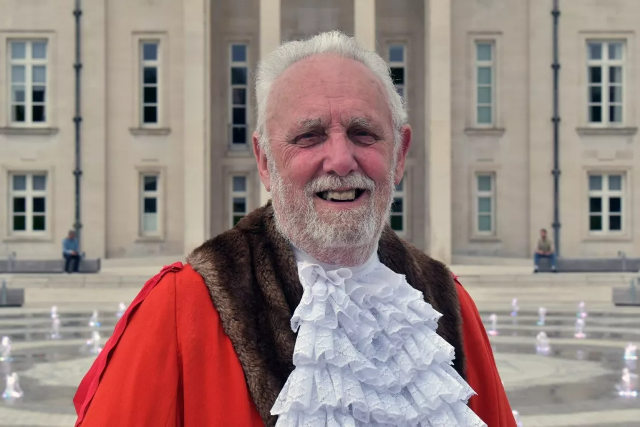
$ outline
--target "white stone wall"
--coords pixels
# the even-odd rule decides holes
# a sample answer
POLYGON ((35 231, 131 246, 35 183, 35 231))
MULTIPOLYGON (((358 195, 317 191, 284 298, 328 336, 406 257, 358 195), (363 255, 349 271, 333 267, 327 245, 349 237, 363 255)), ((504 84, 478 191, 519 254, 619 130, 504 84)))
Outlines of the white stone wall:
MULTIPOLYGON (((240 173, 249 177, 249 211, 260 205, 260 186, 250 145, 245 151, 229 150, 229 43, 247 42, 251 72, 260 58, 260 0, 87 0, 83 2, 82 31, 82 192, 83 250, 91 257, 128 257, 183 254, 208 237, 228 229, 230 221, 230 176, 240 173), (154 131, 139 129, 138 43, 141 38, 157 38, 161 43, 161 125, 154 131), (152 238, 140 237, 140 172, 161 172, 161 236, 152 238)), ((429 196, 429 188, 441 189, 443 197, 451 193, 451 252, 461 255, 530 257, 540 228, 552 229, 553 214, 552 50, 551 1, 451 0, 451 74, 439 80, 428 73, 445 56, 428 51, 435 42, 427 22, 440 22, 429 13, 429 0, 376 0, 375 23, 360 21, 365 35, 375 29, 377 50, 385 57, 390 43, 406 43, 409 117, 415 134, 407 165, 407 238, 422 249, 430 250, 433 227, 449 225, 431 223, 439 199, 429 196), (479 129, 473 124, 474 64, 473 42, 476 38, 496 40, 497 123, 494 129, 479 129), (451 84, 451 188, 430 185, 432 145, 429 135, 440 135, 429 108, 437 109, 438 97, 430 98, 429 84, 451 84), (496 235, 480 237, 473 232, 475 172, 493 172, 496 177, 496 235)), ((640 45, 635 37, 639 29, 640 3, 635 0, 562 0, 560 22, 560 91, 561 247, 564 257, 615 256, 620 249, 630 256, 640 256, 640 178, 637 142, 640 45), (625 123, 620 131, 595 133, 585 129, 586 41, 590 37, 626 40, 625 123), (588 233, 587 173, 591 171, 622 172, 626 176, 625 231, 621 236, 594 237, 588 233)), ((22 257, 59 258, 61 241, 74 222, 74 34, 73 1, 0 0, 0 257, 8 249, 22 257), (37 131, 8 129, 7 40, 13 37, 49 38, 49 74, 50 124, 37 131), (48 174, 47 233, 38 237, 12 237, 9 232, 8 177, 14 171, 43 171, 48 174)), ((311 5, 282 0, 280 34, 285 40, 335 28, 355 34, 354 2, 324 1, 311 5)), ((253 87, 250 83, 249 125, 255 125, 253 87)))

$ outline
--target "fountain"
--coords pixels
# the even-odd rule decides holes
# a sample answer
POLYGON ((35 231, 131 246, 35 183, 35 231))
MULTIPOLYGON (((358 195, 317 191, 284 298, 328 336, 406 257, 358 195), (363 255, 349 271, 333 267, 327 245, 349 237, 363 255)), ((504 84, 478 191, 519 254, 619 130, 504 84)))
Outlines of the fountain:
POLYGON ((516 427, 523 427, 519 412, 515 410, 512 410, 512 413, 514 417, 516 423, 516 427))
POLYGON ((537 335, 536 340, 536 353, 540 355, 549 355, 551 350, 548 335, 543 331, 537 335))
POLYGON ((576 319, 575 326, 575 332, 574 337, 580 339, 584 338, 587 336, 584 332, 585 323, 584 318, 580 317, 576 319))
POLYGON ((519 309, 517 297, 512 300, 512 307, 511 316, 513 317, 517 317, 519 309))
POLYGON ((11 355, 11 349, 12 345, 11 340, 8 336, 3 336, 0 342, 0 361, 12 361, 13 359, 11 355))
POLYGON ((6 400, 12 400, 21 398, 24 394, 19 384, 19 379, 18 374, 14 372, 14 373, 6 375, 6 387, 2 396, 6 400))
POLYGON ((98 311, 96 310, 94 310, 89 322, 89 326, 92 328, 96 328, 101 326, 99 319, 98 311))
POLYGON ((491 322, 491 327, 489 331, 488 332, 489 335, 494 336, 498 335, 497 326, 497 316, 494 312, 494 314, 491 314, 489 318, 491 322))
POLYGON ((87 340, 87 347, 89 347, 89 352, 92 354, 98 354, 102 351, 101 342, 101 337, 99 331, 95 330, 92 332, 92 336, 91 339, 87 340))
POLYGON ((61 320, 57 317, 52 317, 51 323, 51 327, 50 332, 47 337, 49 339, 55 340, 63 338, 60 332, 61 320))
POLYGON ((545 324, 545 319, 547 311, 547 309, 543 307, 540 307, 538 311, 539 317, 539 319, 537 323, 538 326, 544 326, 545 324))
POLYGON ((587 313, 585 307, 585 302, 583 301, 578 304, 577 318, 583 318, 583 319, 587 317, 587 313))
POLYGON ((616 386, 619 396, 627 398, 633 398, 638 397, 638 393, 637 384, 638 375, 630 372, 629 368, 623 368, 622 373, 621 379, 621 383, 618 383, 616 386))
POLYGON ((634 361, 638 360, 637 353, 637 346, 629 342, 625 349, 624 358, 624 360, 629 361, 634 361))
POLYGON ((124 314, 125 312, 127 307, 126 306, 123 302, 120 302, 118 312, 117 311, 116 316, 118 319, 121 318, 124 314))

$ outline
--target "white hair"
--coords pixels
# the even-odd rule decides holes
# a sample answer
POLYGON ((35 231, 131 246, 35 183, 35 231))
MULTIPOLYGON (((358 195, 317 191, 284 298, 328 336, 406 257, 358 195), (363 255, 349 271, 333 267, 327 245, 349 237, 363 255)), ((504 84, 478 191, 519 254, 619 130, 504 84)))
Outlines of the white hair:
POLYGON ((403 100, 396 90, 390 75, 390 70, 388 64, 380 55, 363 47, 352 37, 346 35, 339 31, 323 32, 308 39, 300 41, 292 41, 285 43, 280 46, 259 63, 256 76, 257 126, 261 146, 268 152, 269 148, 267 144, 268 138, 266 126, 266 116, 269 97, 273 83, 281 75, 294 63, 314 55, 325 54, 332 54, 355 60, 363 64, 379 78, 386 92, 392 118, 396 148, 400 145, 400 128, 407 123, 407 111, 403 100))

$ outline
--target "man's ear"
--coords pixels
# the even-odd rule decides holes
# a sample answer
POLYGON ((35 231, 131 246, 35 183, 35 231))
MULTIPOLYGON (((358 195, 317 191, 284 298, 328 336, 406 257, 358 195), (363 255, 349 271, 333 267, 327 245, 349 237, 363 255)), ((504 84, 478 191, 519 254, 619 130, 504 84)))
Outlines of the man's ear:
POLYGON ((270 176, 268 168, 268 163, 266 155, 260 144, 260 137, 257 131, 254 131, 252 137, 253 149, 257 164, 260 179, 267 191, 270 191, 270 176))
POLYGON ((412 140, 412 131, 411 126, 407 124, 402 127, 400 131, 401 137, 401 145, 399 149, 398 154, 395 171, 395 185, 398 185, 402 180, 404 173, 406 156, 407 156, 412 140))

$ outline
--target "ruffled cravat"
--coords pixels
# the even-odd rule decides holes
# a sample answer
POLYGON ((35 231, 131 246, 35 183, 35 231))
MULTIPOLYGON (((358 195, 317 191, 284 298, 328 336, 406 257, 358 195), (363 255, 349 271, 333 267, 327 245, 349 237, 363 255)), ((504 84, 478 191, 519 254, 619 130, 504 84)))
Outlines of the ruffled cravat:
POLYGON ((270 412, 279 416, 276 426, 283 427, 428 426, 436 427, 463 426, 487 426, 465 405, 474 392, 451 366, 455 349, 435 332, 440 314, 425 302, 422 294, 407 283, 404 276, 396 274, 380 262, 376 253, 362 266, 355 268, 344 268, 322 265, 296 249, 300 282, 303 287, 303 296, 291 319, 292 329, 298 332, 293 358, 294 368, 270 412))

